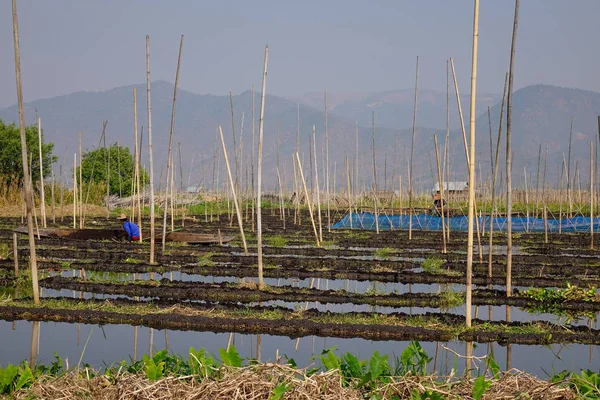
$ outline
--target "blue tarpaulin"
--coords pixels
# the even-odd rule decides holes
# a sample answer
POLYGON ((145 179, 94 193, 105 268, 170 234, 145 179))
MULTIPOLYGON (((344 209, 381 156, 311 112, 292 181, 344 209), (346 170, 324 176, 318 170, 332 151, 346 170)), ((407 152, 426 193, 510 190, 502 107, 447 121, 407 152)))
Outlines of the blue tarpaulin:
MULTIPOLYGON (((558 220, 554 219, 548 219, 548 232, 555 233, 559 231, 559 225, 562 232, 590 232, 591 219, 586 217, 575 217, 558 220)), ((512 232, 544 232, 544 219, 538 218, 512 217, 512 232)), ((432 216, 424 214, 412 215, 412 230, 442 231, 442 218, 438 216, 432 216)), ((378 218, 379 230, 409 230, 409 215, 393 215, 389 216, 379 214, 378 218)), ((364 212, 362 213, 352 213, 352 229, 375 230, 375 217, 373 213, 364 212)), ((454 231, 468 231, 468 223, 466 215, 458 217, 445 218, 445 223, 454 231)), ((346 214, 342 219, 332 226, 332 229, 351 229, 350 215, 346 214)), ((506 231, 506 218, 493 218, 494 231, 506 231)), ((484 226, 487 231, 490 223, 490 216, 478 218, 480 226, 484 226)), ((595 232, 600 230, 600 218, 593 218, 593 228, 595 232)))

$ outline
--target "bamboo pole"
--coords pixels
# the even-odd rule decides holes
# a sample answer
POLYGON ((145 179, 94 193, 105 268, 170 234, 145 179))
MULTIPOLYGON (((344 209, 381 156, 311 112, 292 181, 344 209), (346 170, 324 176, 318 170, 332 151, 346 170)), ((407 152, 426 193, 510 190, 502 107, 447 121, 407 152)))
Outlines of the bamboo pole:
POLYGON ((252 201, 252 206, 251 229, 253 233, 255 230, 255 205, 256 201, 255 182, 255 163, 256 159, 255 150, 255 120, 254 105, 255 101, 254 90, 254 85, 252 85, 252 133, 251 166, 251 179, 252 201))
POLYGON ((594 148, 593 143, 594 142, 590 141, 590 199, 590 249, 594 249, 594 191, 594 187, 593 183, 594 179, 594 148))
MULTIPOLYGON (((174 122, 176 106, 177 91, 181 61, 182 48, 184 39, 184 35, 181 35, 175 81, 174 88, 172 108, 170 129, 169 142, 167 162, 166 179, 167 186, 169 181, 169 175, 171 166, 172 158, 172 141, 174 130, 174 122)), ((165 248, 167 217, 168 208, 167 205, 167 197, 165 197, 165 203, 163 217, 163 222, 161 244, 161 256, 164 256, 165 248)))
POLYGON ((283 194, 282 183, 280 174, 279 167, 277 167, 277 174, 279 190, 280 197, 281 217, 283 225, 283 229, 285 232, 286 227, 285 226, 285 212, 283 194))
POLYGON ((237 144, 236 137, 234 118, 234 110, 232 96, 232 92, 230 91, 230 100, 231 122, 232 126, 233 144, 234 149, 235 171, 235 186, 239 193, 239 163, 238 148, 237 144))
POLYGON ((314 219, 313 213, 313 209, 311 203, 309 194, 307 188, 306 181, 303 174, 302 165, 298 153, 296 153, 296 157, 303 187, 306 198, 312 225, 316 241, 317 247, 320 247, 320 244, 318 232, 316 226, 314 219))
POLYGON ((378 201, 377 196, 378 198, 377 189, 377 176, 376 172, 377 170, 376 166, 375 147, 375 122, 374 110, 372 113, 372 154, 373 176, 373 182, 372 186, 373 190, 374 214, 375 224, 376 230, 376 234, 379 234, 378 211, 378 201))
POLYGON ((218 129, 220 135, 223 151, 225 163, 226 165, 234 203, 236 211, 240 233, 242 240, 244 248, 245 255, 248 256, 248 252, 247 245, 243 228, 242 216, 236 192, 236 190, 229 163, 225 144, 221 126, 220 125, 218 129))
POLYGON ((504 113, 506 95, 508 79, 508 75, 506 73, 501 106, 499 125, 495 156, 495 160, 493 164, 492 190, 491 197, 492 202, 490 214, 488 257, 488 277, 492 279, 493 245, 493 233, 494 229, 493 224, 496 206, 496 185, 499 166, 499 151, 501 142, 502 130, 502 125, 504 113))
MULTIPOLYGON (((511 144, 512 134, 512 108, 514 65, 514 59, 516 44, 516 38, 518 23, 518 13, 520 0, 515 0, 514 22, 513 27, 509 73, 509 79, 507 97, 507 138, 506 161, 507 204, 506 206, 507 214, 507 237, 506 288, 507 296, 512 296, 512 255, 513 251, 512 240, 512 148, 511 144)), ((506 308, 506 320, 510 321, 510 307, 506 308)))
POLYGON ((442 234, 442 241, 443 245, 442 249, 442 253, 445 254, 447 253, 446 244, 446 231, 444 215, 444 203, 442 173, 440 163, 440 159, 438 149, 437 135, 434 135, 434 141, 436 158, 438 178, 440 198, 441 210, 442 234))
POLYGON ((545 244, 548 244, 548 227, 547 208, 545 204, 543 207, 544 229, 545 244))
POLYGON ((413 196, 413 177, 414 155, 414 146, 416 129, 417 107, 418 83, 418 66, 419 56, 417 56, 416 61, 415 84, 414 100, 413 123, 412 131, 411 150, 409 172, 409 197, 408 201, 409 213, 409 235, 408 239, 411 240, 412 238, 412 222, 413 210, 412 206, 413 196))
MULTIPOLYGON (((326 175, 326 194, 327 216, 327 226, 328 232, 331 232, 331 222, 330 207, 331 209, 330 200, 330 174, 329 151, 328 121, 327 104, 327 92, 325 89, 324 102, 325 132, 326 161, 326 166, 324 171, 326 175)), ((322 242, 322 235, 321 240, 322 242)))
POLYGON ((17 98, 21 144, 21 153, 22 159, 23 177, 25 184, 25 199, 27 218, 28 233, 30 254, 30 262, 32 278, 32 284, 34 300, 34 304, 39 305, 39 295, 37 261, 35 245, 35 240, 33 231, 32 208, 33 197, 32 192, 32 184, 29 172, 29 167, 27 161, 27 150, 25 126, 22 87, 21 77, 20 54, 18 31, 18 21, 16 0, 12 0, 12 12, 13 30, 15 63, 15 72, 17 91, 17 98))
MULTIPOLYGON (((82 169, 82 132, 78 130, 79 148, 79 167, 80 165, 79 174, 79 183, 78 181, 79 195, 78 193, 79 199, 78 203, 79 207, 79 223, 80 229, 84 228, 84 209, 83 192, 82 169)), ((76 174, 75 177, 76 180, 76 174)), ((87 203, 87 198, 86 201, 87 203)))
POLYGON ((42 139, 41 120, 39 116, 37 117, 38 139, 39 158, 40 176, 40 210, 43 229, 47 227, 47 223, 45 201, 45 192, 43 167, 42 144, 42 139))
POLYGON ((470 146, 469 179, 468 235, 467 254, 466 289, 466 323, 467 327, 471 327, 472 300, 472 275, 473 253, 473 240, 475 212, 475 129, 476 95, 477 71, 478 36, 479 18, 479 0, 475 0, 474 7, 473 37, 472 56, 471 94, 470 95, 470 146))
POLYGON ((321 206, 320 205, 320 193, 318 168, 316 148, 316 134, 315 125, 313 125, 313 141, 312 139, 313 146, 314 162, 315 176, 314 176, 316 188, 316 194, 317 214, 318 222, 319 238, 319 242, 322 242, 323 238, 322 233, 321 206))
POLYGON ((146 69, 147 103, 147 115, 148 137, 149 164, 150 206, 150 246, 149 263, 154 265, 155 255, 155 207, 154 184, 153 152, 152 129, 151 106, 151 90, 150 67, 150 36, 146 34, 146 69))
POLYGON ((14 272, 15 278, 18 277, 19 273, 19 269, 18 250, 18 242, 17 233, 13 231, 13 254, 14 272))
MULTIPOLYGON (((60 201, 61 219, 61 223, 64 222, 64 214, 65 216, 64 207, 64 190, 66 182, 66 176, 64 176, 65 181, 64 184, 60 184, 60 201)), ((63 177, 62 164, 59 167, 59 179, 63 179, 60 177, 63 177)))
POLYGON ((571 217, 572 211, 572 202, 571 171, 571 157, 572 139, 573 127, 574 117, 572 116, 571 120, 569 137, 568 154, 568 158, 566 166, 567 170, 567 187, 566 185, 567 193, 567 198, 569 209, 569 217, 571 217))
POLYGON ((262 231, 261 188, 262 190, 262 164, 263 142, 264 114, 264 109, 266 86, 268 59, 268 44, 265 48, 264 63, 262 84, 261 101, 259 123, 258 155, 257 164, 257 182, 256 205, 256 209, 257 217, 256 221, 257 225, 257 250, 258 272, 259 288, 264 287, 263 274, 262 231))
POLYGON ((77 206, 79 202, 78 200, 79 194, 78 196, 77 181, 77 155, 78 154, 74 153, 73 166, 73 220, 73 228, 76 229, 78 208, 77 206))
POLYGON ((133 89, 133 107, 134 129, 134 172, 135 184, 131 194, 134 201, 134 213, 132 213, 132 221, 134 218, 135 213, 137 210, 137 223, 139 227, 140 235, 140 242, 143 240, 142 235, 142 222, 141 215, 140 192, 140 156, 141 146, 138 146, 138 129, 137 106, 137 91, 135 87, 133 89))
POLYGON ((52 177, 51 194, 52 214, 52 223, 55 224, 56 222, 56 216, 55 197, 55 179, 54 168, 52 168, 52 177))
MULTIPOLYGON (((449 157, 449 146, 450 124, 450 110, 449 69, 449 60, 446 60, 446 127, 446 134, 444 146, 444 167, 445 175, 444 182, 446 182, 446 197, 449 201, 449 186, 448 182, 450 181, 450 173, 449 166, 450 162, 449 157)), ((450 224, 448 224, 447 229, 447 241, 450 242, 450 224)), ((448 220, 450 217, 450 212, 448 207, 447 213, 448 220)))

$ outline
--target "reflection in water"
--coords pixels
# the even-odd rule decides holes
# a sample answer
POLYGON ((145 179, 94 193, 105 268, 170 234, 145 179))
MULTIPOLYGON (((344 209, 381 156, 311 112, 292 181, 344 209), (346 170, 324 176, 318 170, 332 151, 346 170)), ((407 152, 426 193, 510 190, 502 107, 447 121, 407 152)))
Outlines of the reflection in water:
POLYGON ((134 334, 133 353, 133 360, 134 362, 137 361, 137 354, 138 336, 138 326, 134 326, 134 334))
POLYGON ((506 349, 506 369, 507 371, 511 369, 512 367, 512 344, 507 344, 506 349))
POLYGON ((470 341, 465 343, 466 350, 465 353, 465 376, 468 378, 472 377, 471 376, 471 372, 473 368, 473 343, 474 342, 470 341))
POLYGON ((30 368, 34 367, 36 363, 36 358, 39 353, 39 338, 40 324, 39 320, 32 323, 31 349, 30 347, 30 368))

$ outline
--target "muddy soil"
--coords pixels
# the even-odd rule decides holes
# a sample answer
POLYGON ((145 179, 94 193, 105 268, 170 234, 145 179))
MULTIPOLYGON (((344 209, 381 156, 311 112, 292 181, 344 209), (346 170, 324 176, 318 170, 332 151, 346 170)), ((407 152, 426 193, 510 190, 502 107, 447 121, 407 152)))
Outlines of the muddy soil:
MULTIPOLYGON (((372 294, 363 294, 351 293, 341 290, 323 290, 312 288, 295 288, 288 286, 282 286, 265 290, 258 290, 254 284, 237 286, 227 283, 207 283, 170 281, 166 279, 159 281, 140 281, 133 283, 114 284, 108 283, 86 282, 78 278, 52 277, 40 280, 40 286, 57 290, 64 289, 101 294, 136 296, 152 298, 157 298, 227 302, 260 302, 277 300, 291 302, 319 302, 325 304, 362 304, 395 307, 431 307, 436 308, 444 305, 443 297, 434 293, 372 294)), ((543 302, 521 296, 517 290, 512 297, 507 297, 505 292, 494 290, 474 290, 473 295, 473 305, 506 305, 520 307, 530 307, 543 306, 543 302)), ((578 301, 573 300, 565 302, 560 305, 563 309, 573 311, 600 311, 600 302, 578 301)))
MULTIPOLYGON (((210 317, 194 315, 187 315, 171 312, 156 314, 125 314, 101 311, 79 310, 65 310, 22 307, 16 301, 15 305, 0 306, 0 318, 8 321, 19 320, 67 322, 76 322, 92 324, 118 324, 141 325, 158 329, 164 329, 244 333, 264 333, 294 338, 308 336, 351 338, 356 337, 372 340, 396 340, 447 341, 454 339, 484 343, 496 341, 502 344, 514 343, 541 344, 572 342, 587 344, 600 344, 600 331, 584 327, 570 327, 566 328, 541 322, 534 322, 530 324, 514 322, 508 325, 525 328, 534 324, 542 324, 554 330, 552 335, 541 333, 506 333, 501 330, 504 323, 487 322, 479 320, 473 320, 473 330, 454 336, 449 330, 397 325, 371 324, 343 324, 314 321, 325 314, 316 310, 308 310, 292 318, 293 310, 282 311, 284 318, 276 320, 268 320, 254 317, 240 318, 239 315, 232 317, 210 317), (479 330, 477 326, 484 323, 498 330, 479 330)), ((427 313, 420 316, 424 320, 434 320, 448 326, 455 326, 464 324, 464 317, 452 314, 427 313)), ((397 313, 390 316, 401 321, 416 317, 403 313, 397 313)), ((363 317, 369 313, 347 313, 355 318, 363 317)), ((104 301, 88 300, 88 304, 101 303, 104 301)), ((112 304, 118 305, 121 300, 110 300, 112 304)), ((69 298, 62 298, 66 302, 77 302, 69 298)), ((261 307, 252 309, 260 313, 261 307)), ((214 305, 203 307, 213 309, 214 305)))

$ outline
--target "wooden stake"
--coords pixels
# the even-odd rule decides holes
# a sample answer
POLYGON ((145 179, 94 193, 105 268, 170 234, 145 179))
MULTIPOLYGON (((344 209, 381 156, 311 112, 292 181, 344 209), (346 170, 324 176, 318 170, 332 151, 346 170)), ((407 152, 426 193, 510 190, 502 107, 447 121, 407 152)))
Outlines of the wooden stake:
POLYGON ((255 230, 255 204, 256 200, 255 183, 255 170, 254 168, 256 159, 255 152, 255 123, 254 104, 255 100, 254 91, 254 85, 252 85, 252 140, 251 159, 251 179, 252 201, 252 206, 251 229, 253 233, 255 230))
POLYGON ((150 248, 149 263, 154 265, 155 255, 155 207, 154 184, 153 154, 152 131, 151 104, 151 91, 150 68, 150 36, 146 34, 146 67, 147 89, 147 114, 148 136, 149 163, 150 207, 150 248))
POLYGON ((594 184, 593 186, 594 178, 594 154, 593 143, 594 142, 590 141, 590 249, 594 249, 594 184))
POLYGON ((55 197, 55 179, 54 168, 52 168, 52 179, 51 194, 52 214, 52 221, 54 225, 56 222, 56 216, 55 197))
POLYGON ((372 152, 373 174, 373 191, 374 213, 375 224, 376 230, 376 234, 379 234, 378 211, 377 204, 378 206, 377 182, 376 168, 375 147, 375 121, 374 110, 372 113, 372 152))
MULTIPOLYGON (((78 193, 79 199, 78 203, 79 207, 79 223, 80 229, 84 228, 84 209, 83 192, 82 169, 82 135, 81 131, 78 131, 79 147, 79 167, 80 165, 79 174, 79 183, 78 181, 79 195, 78 193)), ((75 174, 75 180, 77 180, 77 176, 75 174)), ((78 194, 73 194, 76 195, 78 194)), ((87 198, 86 201, 87 203, 87 198)))
POLYGON ((74 167, 73 170, 73 228, 76 229, 77 227, 77 217, 78 209, 77 205, 79 201, 78 200, 79 194, 78 196, 77 181, 77 155, 78 154, 74 153, 74 159, 73 163, 74 167))
POLYGON ((20 54, 18 32, 18 24, 16 0, 12 0, 12 9, 13 31, 14 43, 15 65, 15 71, 17 91, 17 97, 21 143, 21 150, 23 173, 23 178, 25 182, 25 198, 27 217, 30 254, 30 258, 34 304, 39 305, 40 302, 39 297, 37 262, 35 247, 35 240, 33 231, 32 208, 32 187, 27 160, 27 150, 25 126, 23 101, 21 77, 20 54))
POLYGON ((469 180, 469 196, 468 219, 468 233, 467 256, 466 287, 466 326, 471 328, 472 297, 472 275, 473 253, 473 240, 475 211, 475 122, 476 100, 477 66, 478 38, 479 12, 479 0, 475 0, 474 9, 473 37, 472 58, 471 91, 470 95, 471 99, 470 104, 470 147, 469 180))
MULTIPOLYGON (((169 175, 171 166, 172 158, 172 139, 174 131, 174 123, 176 104, 177 93, 179 74, 181 62, 182 47, 184 39, 184 35, 181 35, 177 67, 174 88, 172 109, 171 118, 168 153, 167 161, 166 180, 167 186, 169 181, 169 175)), ((167 217, 168 208, 167 205, 167 197, 165 197, 165 204, 163 216, 163 223, 161 256, 164 256, 165 248, 167 217)))
POLYGON ((350 178, 350 174, 348 161, 348 157, 345 157, 346 171, 347 183, 347 187, 348 205, 349 213, 350 229, 353 229, 352 212, 351 193, 350 178))
MULTIPOLYGON (((331 232, 330 199, 330 174, 329 151, 328 123, 327 102, 327 91, 325 90, 324 100, 325 104, 324 106, 325 128, 325 136, 326 158, 326 166, 324 171, 326 175, 326 193, 327 215, 327 226, 328 232, 331 232)), ((322 235, 321 240, 322 242, 322 235)))
POLYGON ((19 273, 19 269, 18 250, 18 242, 17 233, 13 231, 13 254, 14 268, 14 272, 15 278, 18 277, 19 273))
POLYGON ((229 163, 226 149, 223 135, 221 126, 218 127, 221 140, 225 162, 227 169, 229 180, 231 187, 233 198, 234 203, 236 211, 240 233, 244 247, 245 255, 248 256, 248 252, 247 245, 243 228, 243 224, 241 212, 236 194, 236 190, 231 171, 229 163))
POLYGON ((132 221, 134 218, 135 213, 137 210, 137 223, 139 227, 140 235, 140 242, 143 240, 142 235, 142 220, 141 215, 140 192, 140 158, 141 146, 138 146, 138 129, 137 106, 137 92, 135 86, 133 89, 133 96, 134 140, 134 173, 135 183, 131 194, 134 201, 134 213, 132 213, 132 221))
POLYGON ((267 68, 268 62, 268 44, 265 48, 264 63, 260 111, 259 126, 258 152, 257 167, 257 185, 256 202, 257 224, 257 250, 258 272, 259 288, 264 287, 263 274, 262 240, 262 215, 261 206, 262 172, 263 133, 264 123, 264 108, 266 89, 267 68))

